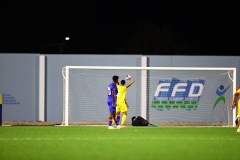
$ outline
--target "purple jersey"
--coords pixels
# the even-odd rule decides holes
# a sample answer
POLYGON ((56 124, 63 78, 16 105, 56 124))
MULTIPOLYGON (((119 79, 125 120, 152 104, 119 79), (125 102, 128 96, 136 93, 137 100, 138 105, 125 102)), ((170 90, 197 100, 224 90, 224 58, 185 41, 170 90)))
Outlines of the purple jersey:
POLYGON ((112 84, 109 84, 108 89, 108 98, 107 103, 109 107, 110 110, 112 110, 112 93, 114 90, 114 105, 116 108, 116 104, 117 92, 117 88, 115 84, 114 83, 110 83, 112 84))

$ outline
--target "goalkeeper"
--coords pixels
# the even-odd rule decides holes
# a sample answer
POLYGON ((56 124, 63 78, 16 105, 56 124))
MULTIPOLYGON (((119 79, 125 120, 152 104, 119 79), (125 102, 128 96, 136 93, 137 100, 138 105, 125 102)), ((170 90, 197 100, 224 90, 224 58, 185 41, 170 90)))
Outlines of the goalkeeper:
POLYGON ((161 125, 158 124, 152 124, 147 121, 147 120, 140 116, 136 116, 138 117, 134 116, 131 118, 132 122, 132 126, 142 126, 157 127, 161 125))
POLYGON ((127 117, 128 105, 126 102, 126 96, 127 88, 128 88, 136 81, 134 80, 133 80, 129 83, 126 85, 125 86, 126 82, 125 80, 121 80, 121 85, 117 85, 118 92, 117 99, 117 105, 116 110, 117 120, 119 124, 120 118, 120 112, 122 112, 123 113, 121 121, 121 124, 119 126, 120 128, 124 128, 124 126, 123 126, 127 117))

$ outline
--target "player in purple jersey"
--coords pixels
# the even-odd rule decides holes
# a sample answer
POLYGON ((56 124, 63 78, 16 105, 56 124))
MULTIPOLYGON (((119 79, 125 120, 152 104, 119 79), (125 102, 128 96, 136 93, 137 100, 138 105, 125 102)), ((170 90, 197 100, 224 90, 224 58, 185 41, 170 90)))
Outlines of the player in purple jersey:
POLYGON ((110 111, 108 120, 109 124, 108 130, 109 129, 114 129, 114 127, 112 125, 112 120, 114 120, 117 126, 117 129, 118 127, 119 129, 118 124, 116 117, 116 108, 117 92, 117 88, 116 86, 118 82, 119 76, 115 75, 112 78, 113 82, 109 84, 108 89, 108 96, 107 103, 109 107, 109 111, 110 111))

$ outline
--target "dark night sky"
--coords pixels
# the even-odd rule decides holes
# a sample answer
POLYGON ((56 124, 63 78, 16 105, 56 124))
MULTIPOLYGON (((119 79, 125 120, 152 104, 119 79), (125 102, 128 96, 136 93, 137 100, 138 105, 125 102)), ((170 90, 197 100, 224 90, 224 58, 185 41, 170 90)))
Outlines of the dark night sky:
POLYGON ((239 6, 236 1, 216 1, 212 2, 200 0, 186 1, 175 1, 171 0, 165 1, 78 1, 71 2, 67 1, 52 1, 46 2, 39 1, 17 2, 5 1, 1 3, 0 9, 1 27, 1 40, 0 53, 47 53, 78 54, 140 54, 173 55, 217 55, 221 54, 228 55, 240 54, 240 43, 239 6), (70 37, 70 41, 65 41, 66 36, 70 37))

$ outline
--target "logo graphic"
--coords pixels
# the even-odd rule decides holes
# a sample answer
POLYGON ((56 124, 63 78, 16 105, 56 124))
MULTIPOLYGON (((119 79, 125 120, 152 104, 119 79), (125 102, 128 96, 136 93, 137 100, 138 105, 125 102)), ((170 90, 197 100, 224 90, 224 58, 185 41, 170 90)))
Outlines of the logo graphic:
POLYGON ((176 78, 174 78, 170 80, 159 80, 159 82, 155 92, 151 108, 155 108, 158 110, 163 111, 163 109, 179 109, 177 108, 190 110, 192 109, 196 109, 198 107, 198 103, 204 88, 205 81, 200 79, 196 80, 180 80, 176 78))
POLYGON ((216 106, 217 106, 219 102, 223 101, 225 104, 226 98, 223 96, 228 89, 229 89, 230 85, 226 88, 225 89, 224 85, 220 85, 218 89, 216 91, 217 96, 218 94, 218 98, 215 102, 213 108, 212 106, 212 110, 214 110, 216 106))

